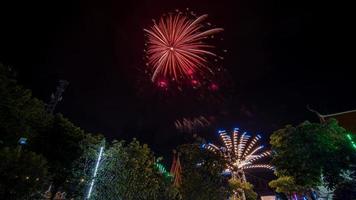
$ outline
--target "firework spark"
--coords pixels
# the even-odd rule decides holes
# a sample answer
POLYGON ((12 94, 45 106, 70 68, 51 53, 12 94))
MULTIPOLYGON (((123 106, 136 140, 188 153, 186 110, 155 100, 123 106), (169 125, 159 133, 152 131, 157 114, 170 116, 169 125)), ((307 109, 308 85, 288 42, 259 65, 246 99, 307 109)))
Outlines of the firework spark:
POLYGON ((192 18, 179 12, 173 14, 169 14, 160 18, 158 22, 154 21, 153 26, 144 30, 147 34, 147 44, 146 56, 148 60, 147 65, 151 67, 152 71, 152 75, 151 80, 154 82, 161 78, 172 80, 191 79, 191 83, 195 85, 199 84, 198 80, 193 79, 198 76, 204 76, 207 72, 214 73, 209 65, 209 57, 218 57, 212 50, 214 46, 207 43, 206 39, 210 37, 211 38, 217 33, 224 30, 221 28, 209 28, 203 23, 208 16, 207 14, 192 18))
POLYGON ((200 129, 211 125, 211 121, 206 118, 202 116, 198 116, 200 117, 190 118, 184 118, 180 120, 176 120, 174 124, 175 124, 176 129, 184 133, 194 133, 200 129))
POLYGON ((257 161, 263 158, 271 155, 271 151, 260 151, 265 147, 256 145, 262 136, 258 135, 252 138, 245 132, 241 134, 237 128, 232 132, 232 137, 225 131, 219 131, 220 138, 223 142, 224 146, 220 147, 210 143, 208 144, 204 144, 202 147, 220 155, 227 161, 227 166, 226 170, 230 171, 235 172, 246 169, 258 168, 262 168, 273 169, 273 167, 269 165, 265 164, 256 164, 256 160, 257 161))

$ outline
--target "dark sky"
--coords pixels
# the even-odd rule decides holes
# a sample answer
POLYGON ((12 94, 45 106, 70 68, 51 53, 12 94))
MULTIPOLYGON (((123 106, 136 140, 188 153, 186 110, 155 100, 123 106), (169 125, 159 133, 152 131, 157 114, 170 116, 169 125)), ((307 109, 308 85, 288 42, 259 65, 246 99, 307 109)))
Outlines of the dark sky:
POLYGON ((214 116, 217 120, 211 130, 205 133, 208 138, 213 136, 216 128, 232 128, 236 126, 252 132, 262 132, 266 139, 272 131, 282 127, 286 124, 296 124, 306 120, 317 120, 306 108, 307 103, 322 113, 330 113, 356 109, 356 81, 354 47, 351 43, 353 39, 354 13, 352 6, 336 1, 329 3, 325 1, 280 1, 198 0, 120 1, 66 0, 44 1, 13 1, 9 4, 0 5, 0 61, 17 69, 20 83, 33 90, 34 95, 47 102, 59 79, 65 79, 71 82, 65 93, 63 102, 57 107, 57 111, 62 113, 77 125, 90 132, 100 132, 111 138, 126 139, 136 137, 148 143, 160 154, 164 154, 180 142, 182 137, 175 131, 173 124, 174 120, 181 117, 214 116), (223 45, 229 50, 223 63, 232 82, 231 90, 223 91, 225 100, 219 103, 185 94, 167 97, 139 82, 148 78, 138 73, 143 67, 144 28, 150 25, 152 18, 158 18, 161 14, 188 7, 200 14, 209 13, 209 20, 214 24, 225 29, 223 45))

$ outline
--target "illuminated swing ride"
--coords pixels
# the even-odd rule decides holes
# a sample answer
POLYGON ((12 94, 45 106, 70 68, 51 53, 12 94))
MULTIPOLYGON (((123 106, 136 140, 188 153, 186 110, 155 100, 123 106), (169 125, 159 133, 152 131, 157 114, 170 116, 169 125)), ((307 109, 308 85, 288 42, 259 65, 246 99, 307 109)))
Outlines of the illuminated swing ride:
MULTIPOLYGON (((220 147, 211 143, 201 145, 203 146, 201 147, 210 151, 223 157, 226 162, 226 166, 224 174, 230 174, 233 180, 238 180, 245 184, 246 180, 245 173, 244 171, 248 169, 262 168, 266 169, 273 170, 272 166, 268 164, 260 164, 256 162, 271 155, 271 151, 263 150, 264 146, 263 145, 257 146, 258 142, 261 138, 260 134, 252 137, 245 132, 241 133, 238 128, 235 128, 230 136, 224 129, 218 132, 221 139, 224 145, 220 147)), ((241 194, 242 199, 245 199, 245 195, 243 191, 239 191, 241 194)), ((236 199, 237 195, 236 191, 232 199, 236 199)))

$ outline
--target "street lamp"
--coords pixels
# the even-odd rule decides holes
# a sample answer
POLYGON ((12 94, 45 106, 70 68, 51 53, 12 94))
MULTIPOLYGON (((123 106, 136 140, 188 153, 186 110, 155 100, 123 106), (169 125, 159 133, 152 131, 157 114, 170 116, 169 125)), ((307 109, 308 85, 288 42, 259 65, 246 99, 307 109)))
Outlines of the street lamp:
POLYGON ((18 159, 19 157, 22 149, 22 145, 23 146, 27 144, 27 138, 21 137, 18 141, 19 146, 18 149, 18 159))
POLYGON ((27 143, 27 138, 22 137, 18 140, 18 144, 22 146, 22 145, 26 145, 27 143))

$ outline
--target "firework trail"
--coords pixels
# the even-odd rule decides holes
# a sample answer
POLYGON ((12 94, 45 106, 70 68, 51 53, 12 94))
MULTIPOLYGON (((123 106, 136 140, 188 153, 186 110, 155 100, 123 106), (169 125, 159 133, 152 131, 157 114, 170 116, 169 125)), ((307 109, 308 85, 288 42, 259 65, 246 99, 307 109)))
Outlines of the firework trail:
POLYGON ((143 30, 147 33, 146 56, 148 61, 145 65, 151 66, 152 74, 151 80, 161 85, 166 85, 166 81, 169 80, 178 81, 184 79, 189 79, 192 85, 200 85, 198 77, 203 77, 208 73, 214 73, 209 64, 209 57, 218 57, 213 51, 214 46, 206 43, 208 38, 213 38, 215 34, 224 30, 221 28, 208 28, 204 22, 208 16, 207 14, 195 17, 190 17, 180 12, 175 13, 171 13, 165 16, 161 17, 159 21, 153 21, 153 26, 143 30))
POLYGON ((190 118, 184 118, 180 120, 176 120, 175 122, 175 126, 178 131, 185 133, 193 133, 202 128, 210 126, 211 123, 210 120, 209 120, 202 116, 199 116, 199 117, 188 119, 190 118))

